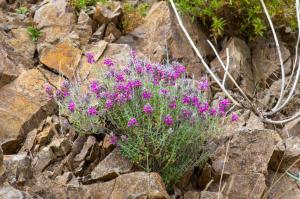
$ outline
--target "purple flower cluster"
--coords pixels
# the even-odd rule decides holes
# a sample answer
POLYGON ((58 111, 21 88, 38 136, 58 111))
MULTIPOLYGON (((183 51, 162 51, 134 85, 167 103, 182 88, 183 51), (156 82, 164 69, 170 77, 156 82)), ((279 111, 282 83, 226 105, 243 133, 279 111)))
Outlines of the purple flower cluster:
POLYGON ((96 61, 93 53, 89 52, 85 54, 87 59, 87 61, 89 64, 93 64, 97 62, 96 61))
POLYGON ((170 116, 169 114, 165 116, 163 120, 165 125, 170 126, 172 126, 174 122, 174 121, 171 115, 170 116))
POLYGON ((89 107, 87 111, 87 112, 89 116, 94 116, 98 115, 98 112, 96 108, 94 107, 89 107))
POLYGON ((129 127, 137 126, 138 124, 138 122, 136 118, 130 118, 127 124, 128 128, 129 127))
POLYGON ((114 64, 112 60, 113 59, 107 58, 105 60, 104 58, 103 64, 107 66, 107 67, 111 67, 115 65, 114 64))
POLYGON ((151 105, 148 103, 145 105, 144 104, 143 111, 143 112, 149 115, 151 115, 153 113, 153 109, 151 105))

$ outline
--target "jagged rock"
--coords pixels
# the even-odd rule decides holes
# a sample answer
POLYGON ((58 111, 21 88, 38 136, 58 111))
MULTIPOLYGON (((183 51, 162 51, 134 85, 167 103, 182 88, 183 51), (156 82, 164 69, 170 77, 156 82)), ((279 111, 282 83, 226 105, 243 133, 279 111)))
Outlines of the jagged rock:
MULTIPOLYGON (((267 172, 268 164, 275 149, 277 143, 281 141, 281 139, 278 134, 274 131, 270 130, 242 130, 241 132, 235 133, 230 141, 229 146, 228 152, 227 161, 224 168, 224 174, 238 174, 261 173, 266 174, 267 172)), ((224 144, 217 149, 212 158, 212 166, 217 175, 221 175, 225 158, 226 150, 228 144, 224 144)))
POLYGON ((14 51, 21 54, 28 59, 33 59, 36 48, 35 44, 34 43, 28 33, 26 28, 18 28, 16 29, 12 29, 11 32, 13 36, 14 37, 10 39, 9 38, 8 43, 16 50, 14 51))
POLYGON ((39 152, 38 153, 33 162, 34 171, 38 173, 41 172, 43 172, 45 168, 57 158, 50 147, 49 146, 44 148, 39 152))
MULTIPOLYGON (((261 83, 263 87, 269 87, 271 80, 275 78, 274 77, 278 76, 278 73, 280 73, 280 64, 279 59, 274 41, 270 41, 270 39, 260 39, 262 40, 258 40, 253 44, 252 45, 254 46, 252 50, 252 61, 254 68, 254 77, 256 81, 256 82, 261 83)), ((280 42, 282 57, 285 69, 285 73, 286 75, 290 73, 291 71, 291 67, 292 63, 291 59, 291 55, 288 49, 284 43, 280 42)))
POLYGON ((287 138, 292 136, 296 136, 300 138, 300 118, 298 118, 286 124, 284 128, 283 129, 281 134, 283 138, 287 138))
POLYGON ((226 185, 223 194, 229 198, 232 199, 250 199, 248 198, 255 199, 260 199, 263 195, 266 188, 265 179, 264 175, 259 173, 254 173, 252 174, 242 175, 236 174, 238 175, 231 175, 226 181, 226 185))
POLYGON ((40 61, 48 67, 55 70, 60 72, 60 73, 65 75, 69 78, 72 78, 81 58, 81 50, 77 48, 72 45, 71 41, 66 40, 66 41, 61 42, 46 50, 44 50, 40 56, 40 61))
POLYGON ((112 43, 113 42, 120 38, 120 37, 122 34, 120 30, 117 30, 119 29, 115 26, 117 25, 115 24, 111 22, 112 23, 110 23, 107 25, 104 39, 105 40, 108 42, 112 43))
POLYGON ((290 171, 294 168, 295 171, 298 171, 300 168, 300 159, 299 161, 300 155, 300 138, 292 136, 284 140, 283 139, 283 143, 278 144, 272 156, 272 158, 270 162, 270 167, 275 171, 284 172, 290 170, 290 171), (294 164, 293 168, 289 168, 293 165, 294 164))
POLYGON ((75 156, 74 161, 79 162, 80 162, 84 161, 91 150, 94 144, 95 145, 97 143, 96 138, 92 136, 90 136, 86 139, 88 140, 84 143, 83 148, 82 148, 80 153, 75 156))
POLYGON ((38 126, 41 121, 49 115, 54 113, 56 109, 56 106, 48 97, 44 90, 45 84, 48 84, 48 80, 57 85, 58 83, 58 78, 56 75, 44 70, 32 69, 23 73, 15 80, 12 83, 8 84, 0 89, 0 144, 2 147, 4 154, 10 154, 16 151, 20 144, 25 138, 26 134, 38 126))
POLYGON ((92 37, 90 39, 91 42, 97 42, 103 39, 105 32, 106 26, 107 26, 106 24, 102 24, 96 31, 97 32, 93 33, 92 37))
POLYGON ((23 192, 17 189, 16 189, 7 183, 6 183, 0 186, 0 198, 13 199, 25 199, 31 197, 29 196, 23 192))
POLYGON ((124 174, 113 180, 103 183, 97 183, 84 186, 91 194, 93 198, 103 199, 110 198, 118 199, 133 198, 146 198, 148 197, 154 199, 168 199, 170 198, 165 189, 165 187, 161 178, 157 173, 133 172, 135 173, 124 174))
POLYGON ((2 179, 2 177, 6 169, 5 168, 3 161, 3 152, 0 146, 0 185, 4 179, 2 179))
POLYGON ((72 145, 71 141, 64 137, 60 138, 54 138, 49 145, 49 146, 55 155, 56 157, 60 157, 65 156, 71 151, 72 145))
POLYGON ((193 191, 189 191, 184 194, 184 199, 201 199, 201 192, 193 191))
POLYGON ((275 199, 279 198, 283 199, 298 199, 300 194, 300 183, 287 176, 287 174, 283 173, 277 173, 270 171, 269 170, 269 174, 267 178, 267 184, 269 188, 267 192, 266 193, 266 197, 267 195, 269 199, 275 199))
POLYGON ((36 139, 36 144, 40 145, 41 146, 45 146, 50 140, 51 142, 52 137, 55 135, 55 131, 52 126, 48 125, 50 126, 45 127, 42 131, 37 134, 36 139))
POLYGON ((84 45, 88 44, 89 40, 93 33, 94 28, 95 30, 95 25, 96 25, 94 21, 90 18, 88 14, 84 13, 86 12, 82 10, 79 15, 78 20, 78 22, 76 26, 76 31, 78 32, 81 46, 86 46, 84 45))
POLYGON ((249 119, 247 121, 246 127, 250 129, 264 129, 264 124, 259 117, 258 117, 253 113, 251 111, 249 119))
POLYGON ((198 180, 198 184, 201 188, 204 187, 209 183, 212 178, 212 166, 210 164, 206 163, 198 180))
MULTIPOLYGON (((222 51, 219 53, 221 58, 225 66, 227 59, 226 49, 229 49, 229 54, 230 62, 228 70, 231 75, 234 79, 240 86, 247 95, 252 96, 255 88, 255 84, 251 67, 250 62, 251 64, 251 55, 250 50, 247 44, 242 40, 233 36, 227 43, 224 47, 222 51)), ((216 57, 211 63, 212 69, 216 71, 219 76, 223 79, 225 72, 222 66, 216 57)), ((228 88, 231 89, 235 88, 234 84, 227 75, 226 83, 228 88)))
POLYGON ((91 177, 92 179, 101 180, 110 180, 117 177, 118 175, 130 172, 133 166, 133 164, 127 159, 123 157, 118 149, 116 149, 110 153, 106 158, 99 163, 93 171, 92 170, 91 177))
POLYGON ((120 2, 115 2, 114 0, 114 6, 110 6, 112 7, 112 9, 102 4, 97 4, 96 9, 93 16, 93 19, 99 23, 100 25, 104 24, 108 24, 110 22, 114 22, 112 23, 118 24, 120 19, 121 13, 122 15, 122 10, 120 2))
POLYGON ((31 161, 27 154, 20 154, 18 155, 4 155, 4 160, 3 158, 4 165, 6 169, 5 175, 6 177, 6 181, 12 184, 24 185, 25 183, 29 183, 29 180, 33 178, 33 173, 31 167, 31 161))
MULTIPOLYGON (((139 50, 154 62, 160 62, 167 57, 167 53, 166 48, 168 48, 168 54, 172 60, 180 60, 181 63, 187 66, 188 71, 194 74, 197 79, 201 76, 201 66, 199 58, 196 56, 184 34, 180 28, 174 13, 168 4, 168 2, 161 1, 153 5, 145 19, 143 24, 138 27, 131 33, 136 41, 134 42, 133 47, 139 50)), ((212 51, 206 41, 207 39, 206 35, 200 29, 196 21, 192 22, 191 18, 184 14, 182 17, 184 24, 196 45, 204 57, 212 56, 212 51)))
POLYGON ((20 149, 19 153, 21 153, 29 151, 33 148, 36 136, 37 136, 38 131, 39 130, 35 129, 33 130, 28 133, 24 142, 21 149, 20 149))
POLYGON ((222 193, 212 192, 206 191, 202 191, 201 194, 201 198, 198 199, 222 199, 224 198, 222 193))

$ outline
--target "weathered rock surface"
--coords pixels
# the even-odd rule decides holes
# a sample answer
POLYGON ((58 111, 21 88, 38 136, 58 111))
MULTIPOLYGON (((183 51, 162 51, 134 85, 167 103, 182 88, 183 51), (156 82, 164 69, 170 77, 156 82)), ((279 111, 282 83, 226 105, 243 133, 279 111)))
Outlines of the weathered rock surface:
MULTIPOLYGON (((21 74, 16 80, 0 89, 0 142, 4 153, 9 154, 14 152, 20 147, 20 143, 25 139, 26 134, 35 128, 42 120, 55 111, 56 107, 48 98, 44 90, 44 86, 48 83, 41 71, 37 69, 33 69, 21 74)), ((43 71, 47 78, 55 84, 58 82, 56 76, 46 71, 43 71)))
MULTIPOLYGON (((160 62, 167 57, 167 53, 166 46, 167 46, 169 55, 172 60, 180 60, 182 64, 185 64, 190 72, 194 74, 197 79, 201 76, 201 66, 199 58, 195 54, 190 46, 190 45, 179 26, 172 10, 166 1, 162 1, 153 5, 147 16, 145 18, 144 23, 135 29, 131 34, 135 40, 133 46, 147 56, 153 61, 160 62)), ((205 34, 201 30, 196 22, 192 22, 191 18, 183 15, 183 20, 186 28, 204 57, 212 56, 212 51, 206 42, 207 38, 205 34)))
POLYGON ((133 166, 132 162, 121 156, 120 151, 116 149, 110 153, 107 157, 98 164, 92 172, 91 175, 92 179, 103 180, 110 180, 116 177, 121 174, 128 173, 130 172, 133 166))
POLYGON ((44 50, 40 56, 40 61, 48 67, 55 70, 68 77, 68 78, 72 78, 81 58, 81 50, 77 48, 73 45, 71 41, 63 41, 46 50, 44 50))
POLYGON ((93 198, 103 199, 110 198, 118 199, 133 198, 138 198, 145 199, 149 197, 153 199, 168 199, 170 198, 167 193, 164 185, 160 176, 156 173, 135 172, 126 174, 120 176, 114 180, 109 181, 104 183, 91 184, 84 187, 89 190, 93 198))
POLYGON ((113 8, 111 8, 106 5, 101 4, 97 4, 96 9, 93 15, 93 19, 99 23, 100 25, 104 24, 108 24, 110 22, 114 22, 112 23, 118 24, 120 17, 122 13, 122 10, 120 2, 118 2, 115 1, 113 2, 114 6, 110 6, 113 8))
POLYGON ((287 138, 292 136, 296 136, 300 138, 300 118, 298 118, 286 124, 282 131, 281 137, 282 136, 283 138, 287 138))
MULTIPOLYGON (((226 66, 227 58, 226 48, 229 52, 229 66, 228 71, 241 88, 247 95, 252 96, 255 88, 255 82, 253 77, 252 68, 250 64, 251 62, 251 55, 250 50, 246 43, 242 40, 233 36, 227 43, 219 54, 225 66, 226 66)), ((219 76, 223 79, 225 72, 222 66, 216 57, 211 63, 211 67, 216 71, 219 76)), ((235 88, 235 86, 231 79, 227 76, 226 82, 227 88, 231 89, 235 88)))
MULTIPOLYGON (((230 140, 227 159, 224 169, 224 174, 240 174, 261 173, 266 174, 267 172, 268 164, 274 151, 276 144, 281 140, 279 136, 275 131, 269 130, 245 130, 238 133, 234 134, 231 140, 230 140)), ((227 144, 218 148, 212 158, 213 163, 212 165, 214 170, 217 174, 221 174, 225 158, 227 144)))

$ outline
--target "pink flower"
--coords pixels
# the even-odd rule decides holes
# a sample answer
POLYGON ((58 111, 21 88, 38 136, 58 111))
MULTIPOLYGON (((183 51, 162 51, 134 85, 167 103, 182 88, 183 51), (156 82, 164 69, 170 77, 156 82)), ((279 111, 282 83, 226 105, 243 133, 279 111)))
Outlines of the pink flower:
POLYGON ((137 118, 130 118, 130 119, 127 124, 128 127, 137 126, 138 124, 138 123, 136 119, 137 118))
POLYGON ((105 104, 105 108, 108 109, 112 108, 113 106, 113 101, 111 99, 107 99, 105 104))
POLYGON ((118 146, 118 137, 113 133, 111 133, 110 136, 110 141, 112 145, 117 146, 118 146))
POLYGON ((76 104, 72 101, 70 101, 68 105, 68 109, 72 112, 76 111, 75 110, 76 104))
POLYGON ((91 91, 95 93, 95 94, 99 94, 101 87, 99 82, 97 81, 93 81, 92 83, 91 81, 90 87, 91 91))
POLYGON ((87 58, 87 60, 89 64, 92 64, 96 63, 94 56, 94 54, 90 52, 89 52, 85 54, 87 58))
POLYGON ((94 107, 89 107, 87 112, 89 116, 96 116, 98 113, 97 109, 94 107))
POLYGON ((142 94, 143 99, 150 99, 152 97, 152 93, 148 91, 143 91, 142 94))
POLYGON ((237 113, 232 113, 231 120, 233 122, 235 122, 239 120, 239 117, 237 113))
POLYGON ((173 102, 170 102, 169 107, 171 109, 176 109, 177 105, 175 101, 171 101, 173 102))
POLYGON ((45 86, 45 91, 49 96, 53 96, 53 93, 54 95, 53 87, 52 87, 48 85, 45 86))
POLYGON ((202 80, 198 82, 198 89, 202 91, 208 91, 209 89, 209 83, 207 79, 202 78, 202 80))
POLYGON ((173 125, 173 121, 174 123, 172 116, 168 114, 163 120, 165 125, 169 126, 173 125))
POLYGON ((108 58, 106 58, 105 60, 104 58, 103 64, 109 67, 110 67, 114 66, 112 59, 108 58))
POLYGON ((151 115, 153 113, 153 109, 151 105, 148 103, 145 105, 144 104, 143 111, 143 112, 149 115, 151 115))

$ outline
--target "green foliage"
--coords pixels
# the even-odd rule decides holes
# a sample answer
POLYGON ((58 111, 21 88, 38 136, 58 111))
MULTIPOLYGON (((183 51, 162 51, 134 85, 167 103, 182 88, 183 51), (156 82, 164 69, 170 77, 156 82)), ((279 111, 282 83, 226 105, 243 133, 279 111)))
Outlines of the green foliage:
POLYGON ((74 3, 75 8, 79 10, 86 8, 88 6, 92 6, 98 3, 99 2, 104 4, 107 3, 107 0, 74 0, 73 5, 74 3))
POLYGON ((28 28, 27 26, 27 31, 30 36, 31 37, 33 42, 36 42, 41 35, 42 34, 39 29, 33 26, 29 26, 28 28))
MULTIPOLYGON (((221 36, 226 32, 230 34, 243 34, 248 37, 251 38, 263 35, 267 29, 268 25, 266 18, 259 0, 176 0, 177 6, 179 6, 182 11, 193 15, 200 18, 211 30, 213 37, 217 38, 217 37, 221 36)), ((289 26, 294 30, 297 28, 297 24, 295 14, 295 6, 293 0, 266 0, 265 2, 271 16, 275 23, 279 25, 283 24, 289 26)))
POLYGON ((16 9, 16 11, 17 14, 23 14, 24 15, 28 13, 29 11, 27 7, 23 6, 22 6, 16 9))

